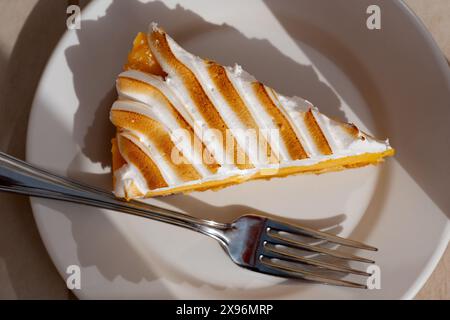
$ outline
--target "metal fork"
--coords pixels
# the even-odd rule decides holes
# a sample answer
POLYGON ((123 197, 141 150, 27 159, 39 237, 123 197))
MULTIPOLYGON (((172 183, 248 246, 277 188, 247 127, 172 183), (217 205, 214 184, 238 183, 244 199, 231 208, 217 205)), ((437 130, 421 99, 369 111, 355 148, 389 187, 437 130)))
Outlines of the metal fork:
POLYGON ((331 257, 344 262, 352 260, 367 263, 374 263, 374 261, 347 253, 340 250, 328 248, 323 245, 302 240, 301 236, 305 239, 315 239, 320 242, 332 243, 342 246, 374 251, 378 249, 359 242, 343 238, 327 233, 265 217, 260 215, 244 215, 230 223, 221 223, 195 218, 185 214, 137 201, 124 202, 114 197, 111 193, 88 186, 35 167, 28 163, 17 159, 0 151, 0 191, 16 193, 36 197, 48 198, 82 204, 121 212, 164 222, 193 230, 209 236, 217 240, 237 265, 259 272, 281 277, 305 279, 326 284, 358 288, 367 288, 365 284, 343 280, 342 275, 353 274, 364 276, 371 276, 367 272, 354 269, 339 262, 326 262, 316 256, 331 257), (310 252, 313 256, 304 256, 301 252, 310 252))

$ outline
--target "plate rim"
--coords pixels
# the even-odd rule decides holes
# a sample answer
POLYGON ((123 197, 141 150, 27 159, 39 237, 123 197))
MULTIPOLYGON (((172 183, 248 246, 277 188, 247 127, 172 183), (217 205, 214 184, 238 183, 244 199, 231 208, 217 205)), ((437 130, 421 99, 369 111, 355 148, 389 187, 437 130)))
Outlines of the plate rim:
MULTIPOLYGON (((450 241, 450 220, 447 218, 447 223, 442 235, 439 245, 433 253, 425 266, 416 280, 404 294, 402 299, 409 300, 413 299, 423 287, 437 266, 443 256, 450 241)), ((450 66, 444 53, 439 46, 432 35, 418 15, 408 6, 404 0, 398 0, 394 2, 399 6, 399 9, 412 18, 417 31, 419 31, 423 38, 427 42, 440 65, 440 71, 444 74, 450 88, 450 66)))
MULTIPOLYGON (((411 19, 417 32, 430 48, 434 56, 435 61, 440 65, 439 69, 445 77, 450 88, 450 68, 447 62, 447 58, 423 22, 411 8, 406 4, 404 0, 395 0, 394 2, 400 11, 411 19)), ((450 241, 450 220, 448 219, 441 235, 438 246, 437 246, 417 278, 404 293, 399 299, 413 299, 424 285, 433 272, 440 261, 450 241)), ((35 90, 28 118, 25 152, 25 158, 28 162, 31 156, 30 129, 33 125, 33 120, 37 111, 36 105, 37 103, 36 99, 38 93, 41 89, 42 81, 46 76, 49 71, 49 67, 62 43, 69 35, 71 30, 66 30, 54 47, 47 61, 35 90)), ((49 240, 46 234, 40 226, 41 222, 37 212, 40 210, 36 207, 35 198, 29 197, 31 207, 38 231, 45 248, 63 281, 65 281, 64 271, 60 269, 49 249, 47 243, 49 240)), ((93 0, 84 7, 83 11, 89 10, 95 4, 102 0, 93 0)), ((88 298, 80 291, 74 290, 73 292, 78 298, 83 299, 88 298)))

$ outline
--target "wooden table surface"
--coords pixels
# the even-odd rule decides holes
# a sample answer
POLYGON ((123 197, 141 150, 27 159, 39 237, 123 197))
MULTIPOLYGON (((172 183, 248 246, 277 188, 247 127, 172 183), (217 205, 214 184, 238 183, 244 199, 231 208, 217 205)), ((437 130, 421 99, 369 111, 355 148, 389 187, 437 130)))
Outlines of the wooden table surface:
MULTIPOLYGON (((49 0, 0 0, 0 113, 0 149, 23 159, 25 152, 25 139, 28 115, 34 92, 42 71, 49 56, 65 28, 65 17, 66 2, 49 0)), ((67 289, 64 282, 53 265, 42 243, 33 218, 28 200, 19 196, 0 194, 0 299, 25 299, 29 298, 60 299, 75 298, 67 289)), ((450 0, 406 0, 407 4, 415 11, 429 29, 447 57, 450 58, 450 0)), ((450 248, 446 252, 432 275, 417 296, 416 299, 450 299, 450 248)))

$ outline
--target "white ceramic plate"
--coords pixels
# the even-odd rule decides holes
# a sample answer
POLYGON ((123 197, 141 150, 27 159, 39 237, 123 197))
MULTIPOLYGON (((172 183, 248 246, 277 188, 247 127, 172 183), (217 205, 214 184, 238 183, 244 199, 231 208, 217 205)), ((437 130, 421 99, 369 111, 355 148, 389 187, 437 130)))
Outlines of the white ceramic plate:
POLYGON ((142 1, 97 0, 83 10, 81 30, 67 32, 56 47, 43 76, 35 98, 28 129, 27 160, 50 170, 110 190, 110 139, 113 133, 107 115, 114 96, 113 86, 136 32, 146 30, 150 21, 157 21, 183 46, 197 54, 227 64, 238 62, 258 78, 285 94, 297 94, 313 102, 326 114, 354 122, 379 137, 389 137, 397 152, 396 157, 379 166, 317 176, 300 176, 247 183, 220 191, 171 196, 149 202, 185 211, 200 217, 226 221, 245 213, 261 211, 294 219, 312 227, 329 229, 376 246, 381 250, 373 255, 381 269, 381 290, 355 290, 280 279, 244 270, 234 265, 215 241, 195 233, 160 223, 88 207, 32 198, 32 206, 42 239, 63 278, 69 265, 79 265, 82 271, 81 290, 74 291, 79 298, 282 298, 292 299, 339 298, 345 299, 412 298, 433 270, 449 240, 450 149, 448 144, 450 111, 450 84, 448 67, 441 53, 417 18, 399 1, 380 1, 382 29, 371 31, 366 28, 366 7, 379 1, 242 1, 184 1, 178 6, 175 1, 154 2, 142 1))

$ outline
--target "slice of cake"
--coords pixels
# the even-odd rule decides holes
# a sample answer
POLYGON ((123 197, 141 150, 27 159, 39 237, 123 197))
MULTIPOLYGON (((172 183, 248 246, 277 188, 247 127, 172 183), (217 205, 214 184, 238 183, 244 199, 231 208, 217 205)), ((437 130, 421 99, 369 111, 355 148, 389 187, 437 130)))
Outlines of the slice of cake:
POLYGON ((166 195, 174 193, 217 189, 255 179, 267 179, 302 173, 320 173, 376 164, 395 153, 388 142, 375 139, 352 124, 343 123, 322 115, 310 102, 298 97, 286 97, 259 82, 237 65, 233 67, 224 67, 214 62, 196 57, 183 49, 161 29, 154 24, 148 34, 140 33, 136 38, 123 73, 117 77, 118 100, 113 104, 110 115, 111 120, 117 128, 117 135, 112 141, 114 194, 118 197, 128 199, 166 195))

